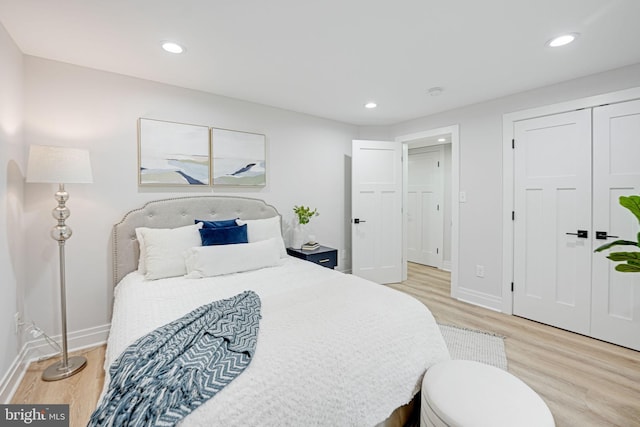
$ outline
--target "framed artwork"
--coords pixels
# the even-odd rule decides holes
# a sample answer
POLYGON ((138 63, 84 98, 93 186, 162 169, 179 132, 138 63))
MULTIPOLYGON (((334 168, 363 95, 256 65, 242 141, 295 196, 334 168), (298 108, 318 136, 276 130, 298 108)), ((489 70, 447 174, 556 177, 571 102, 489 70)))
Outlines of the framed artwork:
POLYGON ((266 135, 216 128, 211 128, 212 154, 213 158, 212 177, 213 185, 246 186, 266 186, 266 135))
POLYGON ((209 127, 150 119, 140 118, 138 127, 139 155, 139 185, 160 185, 164 186, 181 185, 191 186, 210 185, 211 181, 210 171, 211 167, 210 142, 209 127))

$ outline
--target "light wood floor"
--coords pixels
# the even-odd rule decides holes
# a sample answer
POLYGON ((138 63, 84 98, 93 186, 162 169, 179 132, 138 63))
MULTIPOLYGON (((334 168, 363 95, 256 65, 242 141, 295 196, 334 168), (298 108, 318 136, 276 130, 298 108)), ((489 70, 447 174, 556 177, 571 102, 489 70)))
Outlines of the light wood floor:
MULTIPOLYGON (((438 322, 494 332, 507 337, 505 342, 510 372, 519 377, 540 394, 550 407, 558 427, 575 426, 614 426, 625 427, 640 426, 640 352, 630 350, 513 316, 506 315, 457 301, 450 297, 450 274, 436 269, 410 264, 408 280, 392 287, 415 296, 429 307, 438 322)), ((71 426, 85 426, 95 406, 103 384, 104 345, 82 352, 89 360, 88 366, 80 373, 65 380, 47 383, 40 379, 41 372, 53 361, 34 363, 30 366, 11 403, 70 403, 71 426)))
POLYGON ((103 367, 104 363, 105 345, 85 350, 71 353, 69 355, 84 355, 88 361, 87 366, 74 376, 58 381, 46 382, 41 379, 42 372, 50 365, 60 359, 52 359, 30 364, 11 402, 18 404, 70 404, 70 427, 79 427, 86 426, 91 415, 96 406, 104 381, 104 372, 103 367))
POLYGON ((640 352, 610 344, 514 316, 506 315, 452 299, 450 295, 450 275, 442 271, 410 263, 408 281, 391 286, 414 296, 427 305, 438 322, 493 332, 506 336, 505 344, 510 372, 520 378, 541 395, 550 408, 558 427, 573 426, 618 426, 623 427, 640 426, 640 352))

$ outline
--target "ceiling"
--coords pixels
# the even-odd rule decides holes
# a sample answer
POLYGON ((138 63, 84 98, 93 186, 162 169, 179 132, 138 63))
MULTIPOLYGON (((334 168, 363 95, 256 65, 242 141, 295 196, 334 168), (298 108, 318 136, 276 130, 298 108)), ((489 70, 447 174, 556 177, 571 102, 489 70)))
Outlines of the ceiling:
POLYGON ((156 81, 268 105, 358 125, 390 125, 418 117, 640 62, 640 0, 361 0, 47 0, 0 0, 0 21, 25 54, 156 81), (566 32, 578 32, 581 36, 572 44, 555 50, 544 45, 553 36, 566 32), (164 39, 182 43, 188 51, 180 55, 167 54, 159 46, 164 39), (430 87, 443 87, 439 97, 427 93, 430 87), (369 110, 362 106, 374 100, 379 107, 369 110))

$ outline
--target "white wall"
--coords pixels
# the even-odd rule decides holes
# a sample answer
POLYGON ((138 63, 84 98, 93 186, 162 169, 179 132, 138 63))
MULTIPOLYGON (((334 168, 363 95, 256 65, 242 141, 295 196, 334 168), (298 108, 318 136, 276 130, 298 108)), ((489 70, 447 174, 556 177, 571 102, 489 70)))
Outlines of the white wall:
MULTIPOLYGON (((390 141, 394 140, 394 136, 392 134, 392 127, 388 126, 360 126, 358 130, 358 134, 357 139, 366 140, 375 140, 390 141)), ((372 110, 372 114, 376 113, 372 110)))
MULTIPOLYGON (((23 118, 23 56, 6 32, 0 24, 0 90, 0 162, 3 167, 0 174, 0 249, 0 380, 10 371, 23 344, 21 338, 14 331, 14 313, 22 311, 22 289, 21 285, 24 281, 24 241, 22 233, 23 185, 24 166, 22 130, 23 118)), ((0 390, 0 401, 4 399, 5 390, 0 390)), ((0 381, 0 387, 4 381, 0 381)))
MULTIPOLYGON (((285 222, 293 220, 293 205, 303 204, 318 208, 320 215, 311 222, 319 242, 340 249, 347 249, 349 227, 345 186, 352 139, 357 136, 357 127, 297 113, 124 76, 27 56, 25 62, 25 143, 44 144, 90 148, 94 177, 94 184, 67 185, 71 215, 67 222, 75 232, 66 245, 67 274, 68 328, 71 334, 109 323, 112 284, 110 244, 111 228, 127 211, 153 199, 198 194, 233 194, 264 199, 280 211, 285 222), (137 120, 144 117, 262 133, 267 136, 268 185, 263 189, 235 190, 187 189, 183 191, 141 188, 137 184, 137 120)), ((26 184, 25 209, 25 237, 28 242, 27 256, 30 261, 25 298, 26 314, 53 335, 59 333, 57 264, 58 260, 57 245, 48 235, 53 222, 49 211, 55 206, 53 185, 26 184)), ((340 259, 339 269, 349 268, 345 259, 340 259)))
POLYGON ((467 203, 460 203, 459 254, 459 289, 461 298, 497 309, 501 309, 502 293, 502 119, 503 114, 619 90, 640 86, 640 64, 631 66, 562 83, 410 121, 393 126, 392 134, 396 136, 405 135, 456 124, 460 124, 460 191, 466 191, 467 203), (485 266, 485 278, 475 277, 476 265, 485 266))

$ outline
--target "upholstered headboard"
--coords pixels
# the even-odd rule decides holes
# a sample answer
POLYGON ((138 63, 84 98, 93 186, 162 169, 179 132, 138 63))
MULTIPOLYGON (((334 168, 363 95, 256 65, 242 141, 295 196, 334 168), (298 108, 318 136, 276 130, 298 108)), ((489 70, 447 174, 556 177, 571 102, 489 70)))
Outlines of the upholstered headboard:
POLYGON ((216 220, 237 218, 244 219, 261 219, 279 216, 278 212, 273 206, 266 204, 263 200, 238 197, 214 196, 199 196, 193 197, 174 198, 152 201, 139 208, 126 213, 120 222, 113 226, 113 274, 115 286, 126 275, 138 268, 139 248, 135 231, 136 227, 165 228, 171 228, 194 224, 194 219, 211 220, 216 220))

